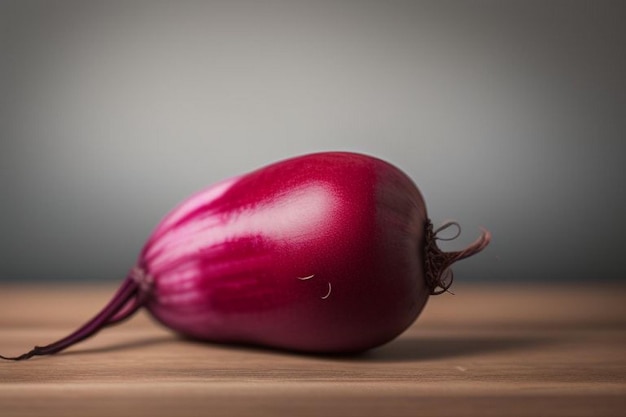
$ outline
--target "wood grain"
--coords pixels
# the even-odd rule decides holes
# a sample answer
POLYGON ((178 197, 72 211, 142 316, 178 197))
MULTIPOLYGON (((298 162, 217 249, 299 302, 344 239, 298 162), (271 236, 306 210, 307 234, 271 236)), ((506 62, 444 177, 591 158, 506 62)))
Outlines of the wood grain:
MULTIPOLYGON (((432 298, 418 321, 399 338, 385 346, 356 357, 307 356, 261 349, 207 344, 181 340, 142 314, 58 355, 16 363, 0 361, 0 416, 173 416, 218 415, 474 416, 626 416, 626 286, 516 286, 456 285, 454 296, 448 294, 432 298)), ((36 344, 44 344, 64 335, 94 313, 114 291, 113 286, 48 287, 0 286, 0 354, 19 354, 36 344)))

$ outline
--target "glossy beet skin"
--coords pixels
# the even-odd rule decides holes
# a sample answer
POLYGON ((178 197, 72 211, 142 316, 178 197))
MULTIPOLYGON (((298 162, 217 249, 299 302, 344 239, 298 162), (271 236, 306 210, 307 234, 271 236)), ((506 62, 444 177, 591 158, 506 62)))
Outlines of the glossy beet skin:
POLYGON ((108 304, 88 322, 63 339, 42 347, 38 346, 20 356, 0 358, 18 360, 56 353, 132 316, 138 310, 145 307, 164 325, 185 336, 216 342, 253 344, 298 351, 324 353, 349 353, 373 348, 398 336, 416 319, 430 295, 445 292, 452 282, 450 264, 481 251, 491 240, 487 230, 472 244, 461 251, 444 253, 436 246, 437 232, 456 223, 450 222, 434 231, 427 215, 424 200, 414 183, 397 168, 377 158, 353 153, 332 152, 307 155, 279 162, 245 175, 224 181, 191 197, 170 213, 158 226, 147 242, 136 264, 108 304))
POLYGON ((426 213, 423 198, 411 180, 395 167, 378 159, 350 153, 324 153, 295 158, 274 164, 241 177, 225 181, 194 196, 173 211, 154 232, 141 256, 140 266, 153 280, 154 290, 145 307, 160 321, 185 335, 213 341, 251 343, 303 351, 326 352, 343 352, 364 350, 385 343, 400 334, 416 319, 430 294, 423 277, 424 228, 426 213))

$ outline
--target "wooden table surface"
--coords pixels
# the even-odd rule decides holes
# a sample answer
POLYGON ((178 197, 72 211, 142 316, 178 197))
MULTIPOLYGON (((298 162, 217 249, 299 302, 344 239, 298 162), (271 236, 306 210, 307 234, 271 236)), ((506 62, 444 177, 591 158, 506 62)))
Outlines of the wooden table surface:
MULTIPOLYGON (((455 285, 455 293, 432 297, 418 321, 404 335, 382 347, 356 357, 307 356, 267 350, 196 343, 179 339, 142 313, 123 325, 107 329, 91 339, 57 355, 20 362, 0 361, 0 416, 162 416, 277 415, 300 416, 325 415, 376 416, 626 416, 626 286, 539 285, 510 286, 484 285, 455 285)), ((19 354, 36 344, 46 344, 68 332, 106 303, 115 286, 50 287, 0 285, 0 354, 19 354)))

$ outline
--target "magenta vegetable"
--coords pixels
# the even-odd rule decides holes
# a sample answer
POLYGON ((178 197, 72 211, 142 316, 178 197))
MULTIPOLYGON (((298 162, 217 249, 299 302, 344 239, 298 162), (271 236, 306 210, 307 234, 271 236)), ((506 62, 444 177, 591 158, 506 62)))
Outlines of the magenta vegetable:
POLYGON ((399 169, 379 159, 354 153, 333 152, 307 155, 286 160, 219 183, 189 198, 165 217, 148 240, 135 266, 107 306, 90 321, 66 338, 11 359, 17 360, 58 352, 96 333, 103 328, 121 322, 143 306, 159 321, 182 335, 215 342, 246 343, 306 352, 356 352, 376 347, 397 337, 417 318, 430 295, 445 292, 453 281, 449 266, 454 262, 481 251, 491 240, 487 230, 464 251, 444 253, 437 248, 436 233, 428 217, 423 197, 412 181, 399 169))

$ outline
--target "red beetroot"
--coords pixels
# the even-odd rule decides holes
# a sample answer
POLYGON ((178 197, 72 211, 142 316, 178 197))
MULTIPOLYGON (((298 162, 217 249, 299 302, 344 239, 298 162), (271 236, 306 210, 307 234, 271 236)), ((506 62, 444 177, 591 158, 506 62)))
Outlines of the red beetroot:
POLYGON ((401 334, 420 314, 429 296, 448 290, 452 277, 448 267, 454 262, 478 252, 489 243, 490 233, 486 231, 464 251, 444 253, 438 249, 422 195, 412 181, 396 167, 377 158, 347 152, 326 152, 292 158, 219 183, 189 198, 171 212, 158 226, 146 243, 136 265, 109 304, 89 322, 64 339, 10 359, 21 359, 58 352, 94 334, 102 328, 120 322, 144 306, 159 322, 181 334, 210 341, 253 344, 306 352, 358 352, 384 344, 401 334))

